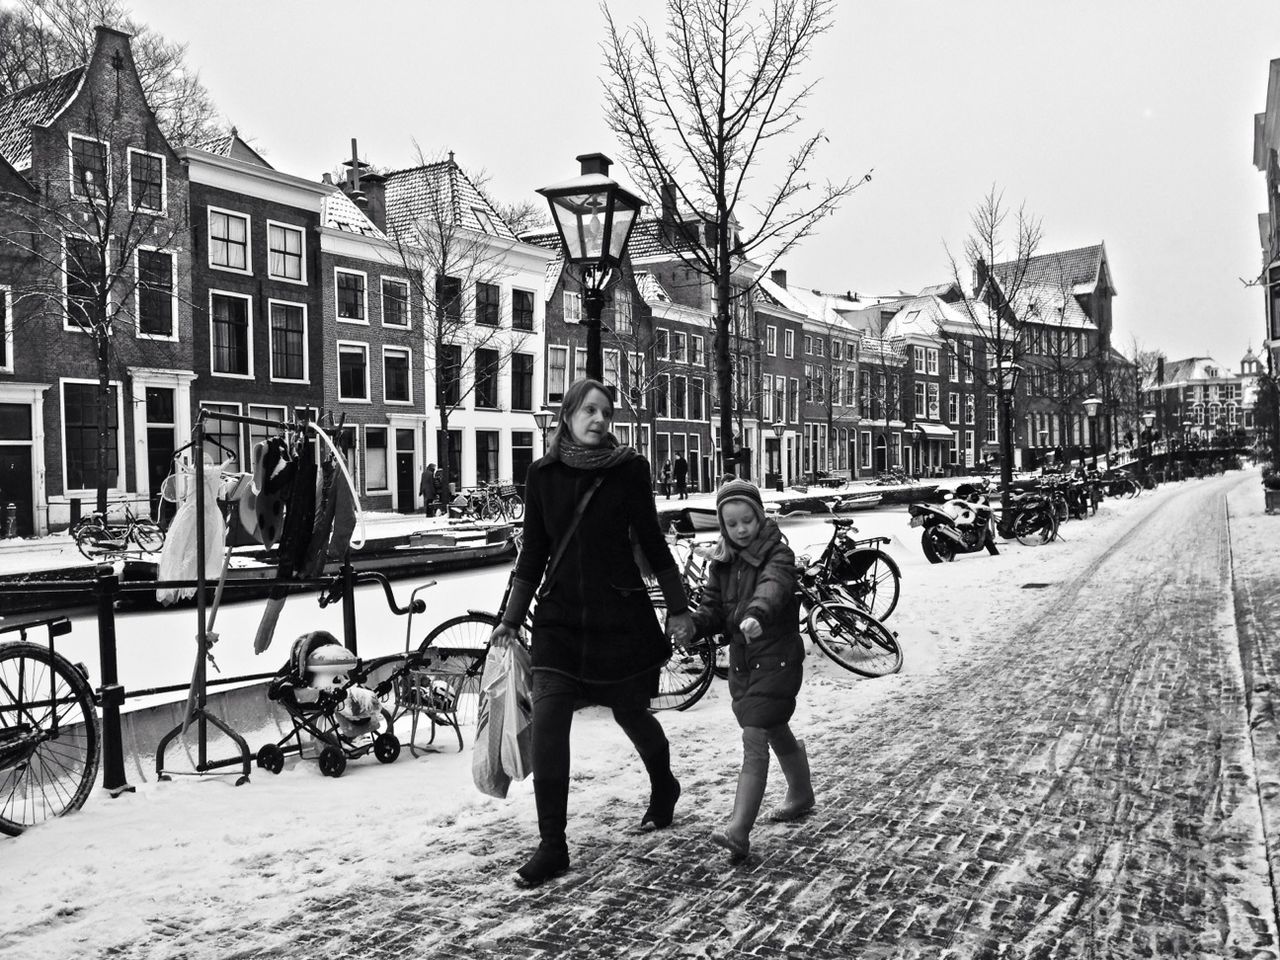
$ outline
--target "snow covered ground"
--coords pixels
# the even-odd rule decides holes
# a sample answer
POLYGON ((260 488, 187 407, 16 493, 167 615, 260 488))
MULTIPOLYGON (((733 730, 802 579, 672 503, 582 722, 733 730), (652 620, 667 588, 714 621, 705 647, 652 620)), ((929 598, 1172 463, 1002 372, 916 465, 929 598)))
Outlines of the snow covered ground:
MULTIPOLYGON (((341 779, 323 778, 314 763, 291 758, 279 777, 256 771, 250 784, 236 788, 227 776, 138 784, 138 792, 113 800, 97 791, 80 812, 0 843, 0 957, 39 960, 100 955, 115 948, 132 957, 167 957, 165 942, 147 946, 156 929, 182 930, 188 956, 201 957, 200 932, 238 923, 255 929, 292 913, 314 896, 357 895, 370 880, 449 868, 451 863, 512 856, 512 850, 458 843, 459 830, 474 838, 517 821, 535 836, 531 782, 515 783, 507 800, 485 798, 470 783, 470 748, 461 753, 445 750, 380 766, 372 757, 352 762, 341 779)), ((1039 595, 1022 584, 1061 580, 1099 554, 1127 527, 1177 489, 1166 488, 1130 501, 1107 500, 1090 521, 1065 525, 1062 542, 1034 549, 1010 542, 997 557, 976 554, 939 567, 926 564, 904 509, 879 510, 856 517, 863 534, 893 536, 889 550, 903 569, 903 599, 888 625, 898 632, 906 654, 902 673, 878 680, 859 680, 813 650, 793 727, 800 737, 837 717, 846 723, 872 714, 883 698, 909 699, 922 676, 948 670, 982 637, 999 636, 1035 608, 1039 595)), ((570 828, 576 841, 606 841, 588 811, 648 794, 644 771, 606 712, 590 708, 577 716, 573 732, 574 785, 570 828)), ((672 741, 675 771, 716 771, 725 785, 717 803, 729 810, 741 744, 723 684, 717 682, 694 710, 661 715, 672 741)), ((195 613, 189 610, 120 617, 120 674, 131 688, 180 681, 190 670, 195 613)), ((312 597, 291 598, 271 652, 254 659, 250 638, 261 610, 257 603, 227 606, 219 616, 219 663, 225 673, 274 670, 297 633, 323 626, 340 634, 339 608, 318 609, 312 597)), ((506 567, 443 574, 427 595, 430 607, 421 629, 469 606, 494 607, 501 593, 506 567)), ((366 590, 360 605, 361 654, 402 650, 405 624, 388 614, 380 598, 366 590)), ((92 623, 80 621, 64 649, 74 659, 85 659, 96 678, 96 642, 92 623)), ((829 528, 813 518, 782 522, 796 550, 825 541, 829 528)), ((509 873, 495 869, 489 883, 509 887, 509 873)))

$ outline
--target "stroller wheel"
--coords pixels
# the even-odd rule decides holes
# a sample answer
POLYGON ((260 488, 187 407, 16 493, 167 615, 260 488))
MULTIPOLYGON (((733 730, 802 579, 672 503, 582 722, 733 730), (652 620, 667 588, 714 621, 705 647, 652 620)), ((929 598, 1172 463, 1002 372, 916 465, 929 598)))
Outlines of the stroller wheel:
POLYGON ((374 753, 378 761, 387 764, 394 762, 398 757, 401 751, 401 744, 397 737, 390 733, 383 733, 376 738, 374 744, 374 753))
POLYGON ((284 756, 280 747, 275 744, 267 744, 259 749, 256 758, 257 767, 264 769, 273 774, 279 774, 282 770, 284 762, 284 756))
POLYGON ((345 770, 347 762, 344 754, 337 747, 328 746, 323 749, 319 757, 319 769, 323 775, 335 778, 340 777, 345 770))

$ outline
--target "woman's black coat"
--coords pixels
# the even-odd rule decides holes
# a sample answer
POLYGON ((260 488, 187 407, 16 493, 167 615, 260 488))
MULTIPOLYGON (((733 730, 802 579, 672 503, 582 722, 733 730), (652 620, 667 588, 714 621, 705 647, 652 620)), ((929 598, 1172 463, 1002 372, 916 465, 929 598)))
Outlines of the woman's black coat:
POLYGON ((545 569, 572 520, 576 507, 597 476, 604 476, 549 582, 543 585, 534 613, 532 655, 533 667, 555 669, 585 681, 606 682, 621 680, 661 665, 671 653, 631 550, 630 529, 656 574, 674 568, 674 562, 657 520, 648 462, 639 456, 605 470, 582 470, 545 456, 530 467, 527 477, 523 543, 514 578, 531 586, 541 583, 545 569))

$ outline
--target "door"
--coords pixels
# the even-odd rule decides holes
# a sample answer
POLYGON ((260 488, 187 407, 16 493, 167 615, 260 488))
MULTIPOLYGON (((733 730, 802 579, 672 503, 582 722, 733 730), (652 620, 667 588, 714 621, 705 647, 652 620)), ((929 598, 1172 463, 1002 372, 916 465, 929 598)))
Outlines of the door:
MULTIPOLYGON (((15 535, 22 537, 34 535, 34 519, 32 491, 32 448, 28 445, 15 446, 0 446, 0 524, 8 519, 7 512, 9 504, 15 505, 15 535)), ((0 536, 7 535, 7 523, 0 526, 0 536)))
POLYGON ((396 445, 396 503, 398 512, 411 514, 415 510, 417 487, 415 480, 414 458, 414 431, 410 429, 397 429, 395 433, 396 445))

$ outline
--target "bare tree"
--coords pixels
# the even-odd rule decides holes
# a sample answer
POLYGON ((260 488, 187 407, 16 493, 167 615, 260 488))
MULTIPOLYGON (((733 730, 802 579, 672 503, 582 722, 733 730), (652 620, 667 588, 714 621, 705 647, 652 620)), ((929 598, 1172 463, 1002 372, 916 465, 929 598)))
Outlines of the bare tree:
MULTIPOLYGON (((165 194, 173 185, 137 178, 128 158, 131 147, 157 156, 168 148, 137 132, 137 128, 92 94, 83 126, 88 152, 56 167, 58 172, 27 188, 0 189, 0 245, 30 266, 16 274, 12 285, 15 326, 43 325, 52 344, 65 329, 68 337, 87 335, 97 376, 96 508, 106 511, 111 456, 110 429, 113 378, 120 378, 125 365, 159 355, 172 356, 177 335, 175 252, 187 245, 186 202, 165 194), (165 322, 167 316, 168 331, 148 325, 165 322)), ((74 341, 66 341, 66 350, 76 352, 74 341)))
POLYGON ((732 307, 734 266, 760 257, 765 272, 811 233, 862 180, 814 185, 808 170, 824 135, 821 130, 800 137, 771 178, 769 154, 798 132, 813 84, 799 81, 815 41, 830 28, 834 0, 667 0, 666 49, 643 22, 621 30, 605 4, 606 119, 638 184, 653 197, 674 190, 674 200, 693 213, 698 228, 669 238, 668 248, 711 284, 715 305, 714 359, 719 398, 723 467, 735 462, 733 438, 732 307), (767 176, 775 182, 750 203, 749 189, 767 176), (754 214, 756 226, 742 233, 739 216, 745 206, 754 214))
POLYGON ((143 91, 167 139, 174 144, 190 144, 208 140, 222 129, 213 100, 194 69, 186 62, 187 44, 172 42, 133 18, 121 0, 19 0, 16 8, 0 12, 0 77, 0 95, 7 94, 66 72, 87 62, 95 44, 95 26, 106 25, 132 35, 131 45, 143 91))
MULTIPOLYGON (((449 483, 453 464, 449 426, 451 416, 480 391, 496 383, 501 370, 510 367, 512 355, 523 349, 530 333, 500 326, 499 306, 492 298, 510 272, 503 257, 517 242, 477 230, 461 220, 450 178, 465 175, 452 158, 431 164, 418 152, 419 168, 436 167, 436 172, 424 174, 426 196, 421 206, 408 215, 388 210, 387 235, 409 277, 415 299, 424 304, 424 331, 428 367, 434 372, 435 400, 440 421, 442 447, 438 452, 449 483)), ((412 175, 415 171, 402 171, 400 175, 412 175)))

